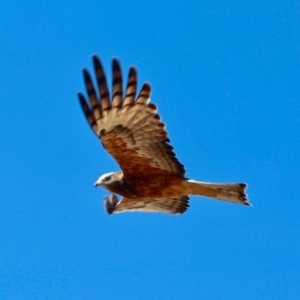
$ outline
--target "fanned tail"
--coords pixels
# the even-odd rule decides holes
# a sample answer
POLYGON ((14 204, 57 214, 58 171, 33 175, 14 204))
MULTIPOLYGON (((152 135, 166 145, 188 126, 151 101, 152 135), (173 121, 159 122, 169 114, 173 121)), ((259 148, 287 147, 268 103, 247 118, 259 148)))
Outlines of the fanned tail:
POLYGON ((211 183, 199 182, 192 180, 187 180, 185 183, 189 195, 199 195, 217 199, 250 206, 251 205, 249 201, 245 192, 246 188, 247 188, 247 184, 243 183, 239 183, 219 184, 211 183))

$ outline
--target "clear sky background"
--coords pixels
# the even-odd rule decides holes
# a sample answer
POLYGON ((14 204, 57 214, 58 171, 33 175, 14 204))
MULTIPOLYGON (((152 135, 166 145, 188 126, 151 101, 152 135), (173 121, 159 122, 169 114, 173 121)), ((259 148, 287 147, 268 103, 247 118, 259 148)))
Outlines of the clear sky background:
POLYGON ((0 299, 300 299, 300 201, 299 196, 300 172, 300 1, 223 1, 93 1, 5 1, 0 3, 0 134, 1 199, 0 204, 0 299), (104 150, 88 126, 79 106, 76 93, 83 90, 82 67, 92 68, 91 57, 95 52, 100 56, 110 81, 112 57, 119 57, 125 75, 130 65, 135 65, 139 73, 139 85, 148 80, 153 88, 152 99, 157 105, 179 159, 186 167, 188 177, 202 181, 223 182, 245 182, 249 184, 248 195, 254 207, 247 207, 191 196, 191 206, 186 214, 178 215, 130 213, 107 216, 103 208, 103 197, 107 192, 92 186, 100 174, 118 170, 117 164, 104 150))

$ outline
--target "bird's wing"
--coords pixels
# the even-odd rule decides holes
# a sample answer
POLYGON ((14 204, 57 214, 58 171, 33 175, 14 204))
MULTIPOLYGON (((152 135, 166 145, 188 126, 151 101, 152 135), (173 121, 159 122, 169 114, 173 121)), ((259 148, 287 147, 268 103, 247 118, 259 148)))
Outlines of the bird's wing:
POLYGON ((141 91, 136 98, 137 82, 137 72, 132 66, 129 71, 127 87, 124 96, 122 86, 122 75, 120 65, 117 59, 113 59, 112 66, 113 80, 112 97, 110 97, 103 68, 98 57, 93 55, 93 59, 97 81, 97 90, 93 85, 91 77, 86 69, 83 70, 84 78, 88 96, 89 104, 85 98, 81 93, 78 94, 81 106, 88 122, 95 133, 101 140, 104 147, 117 161, 126 177, 138 177, 143 174, 152 175, 156 175, 164 173, 172 173, 180 176, 184 176, 185 171, 183 166, 176 157, 165 129, 165 124, 161 122, 155 105, 150 102, 150 85, 146 83, 142 86, 141 91))
POLYGON ((105 207, 108 214, 118 213, 123 212, 150 212, 178 214, 182 214, 188 209, 189 205, 189 199, 187 196, 171 198, 153 198, 149 199, 145 198, 144 199, 140 198, 122 198, 119 202, 116 195, 112 193, 108 196, 104 198, 105 202, 105 207))

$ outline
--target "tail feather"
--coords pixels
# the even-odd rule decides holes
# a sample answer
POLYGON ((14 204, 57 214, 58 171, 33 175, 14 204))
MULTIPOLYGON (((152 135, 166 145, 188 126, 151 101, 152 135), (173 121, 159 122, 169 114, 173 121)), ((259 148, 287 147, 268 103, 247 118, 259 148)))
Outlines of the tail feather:
POLYGON ((221 200, 246 205, 251 205, 249 201, 245 192, 248 184, 242 183, 219 184, 211 183, 199 182, 191 180, 187 180, 186 183, 188 194, 193 195, 200 195, 221 200))

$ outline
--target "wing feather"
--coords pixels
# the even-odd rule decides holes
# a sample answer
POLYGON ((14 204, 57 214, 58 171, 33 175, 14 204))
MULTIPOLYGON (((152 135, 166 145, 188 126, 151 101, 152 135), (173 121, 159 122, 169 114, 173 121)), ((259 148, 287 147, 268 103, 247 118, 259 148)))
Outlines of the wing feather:
POLYGON ((133 105, 135 100, 137 85, 137 71, 134 69, 136 68, 131 67, 129 71, 128 80, 125 97, 123 102, 123 106, 129 105, 133 105))
MULTIPOLYGON (((108 87, 107 85, 105 73, 104 73, 102 65, 99 59, 94 54, 93 59, 95 72, 98 86, 98 90, 100 93, 100 97, 99 102, 101 105, 102 111, 109 109, 110 109, 111 105, 110 104, 110 100, 108 87)), ((91 80, 90 83, 92 84, 91 80)))
POLYGON ((151 89, 150 85, 148 83, 144 83, 138 96, 136 102, 137 103, 145 105, 149 102, 149 97, 151 89))
POLYGON ((93 113, 90 109, 89 106, 86 101, 84 97, 81 93, 78 93, 79 101, 85 116, 92 129, 96 126, 96 122, 95 117, 93 113))
POLYGON ((89 101, 89 105, 81 93, 78 94, 81 106, 88 122, 95 133, 101 140, 104 147, 115 159, 120 166, 123 172, 126 177, 136 177, 147 174, 149 175, 172 173, 180 176, 184 176, 185 171, 183 166, 176 157, 165 129, 165 124, 161 121, 155 104, 149 102, 151 89, 148 83, 144 84, 136 99, 137 81, 137 73, 135 68, 131 67, 129 71, 128 80, 126 91, 123 100, 122 83, 122 75, 120 65, 117 59, 113 59, 113 76, 112 101, 110 101, 108 89, 105 76, 101 62, 97 56, 93 56, 98 88, 98 97, 92 82, 91 77, 85 68, 83 73, 89 101))
POLYGON ((186 196, 174 198, 153 198, 149 199, 145 198, 122 198, 119 202, 116 195, 112 193, 108 196, 104 198, 104 202, 107 213, 110 214, 124 212, 154 212, 159 213, 182 214, 187 210, 189 206, 189 198, 186 196))
POLYGON ((122 77, 121 68, 119 63, 117 59, 113 59, 112 69, 113 75, 113 86, 112 105, 114 107, 120 107, 122 106, 123 92, 122 81, 122 77))

